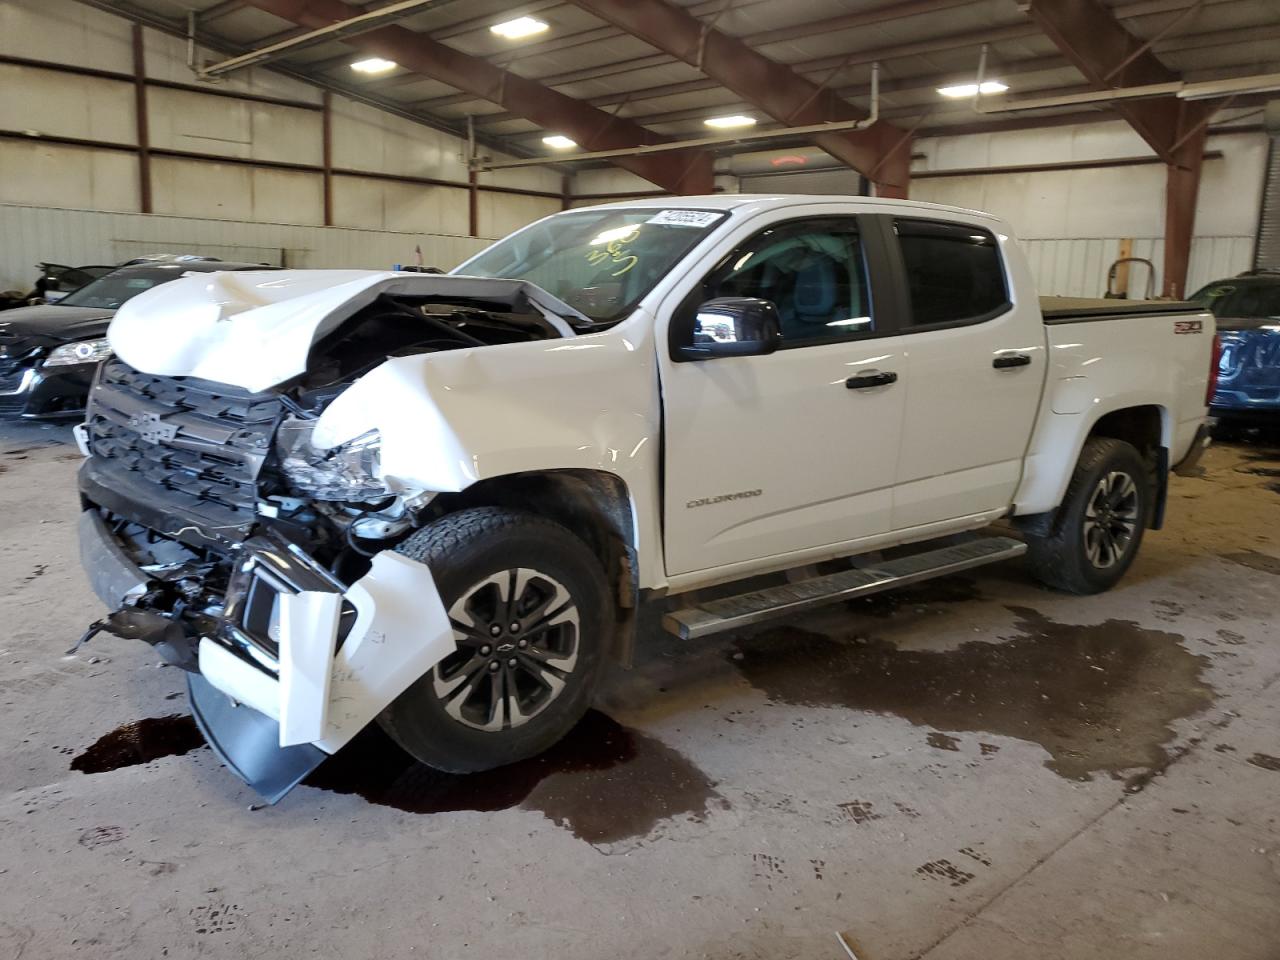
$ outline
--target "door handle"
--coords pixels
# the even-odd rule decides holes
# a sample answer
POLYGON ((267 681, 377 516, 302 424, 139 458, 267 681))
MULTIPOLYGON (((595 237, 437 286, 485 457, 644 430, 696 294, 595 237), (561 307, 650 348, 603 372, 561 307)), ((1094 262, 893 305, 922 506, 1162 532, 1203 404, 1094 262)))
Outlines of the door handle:
POLYGON ((869 372, 848 378, 845 383, 848 389, 864 389, 888 385, 896 382, 898 378, 896 372, 869 372))
POLYGON ((992 362, 992 366, 996 369, 1006 369, 1030 365, 1032 362, 1032 358, 1029 354, 1015 353, 996 356, 992 362))

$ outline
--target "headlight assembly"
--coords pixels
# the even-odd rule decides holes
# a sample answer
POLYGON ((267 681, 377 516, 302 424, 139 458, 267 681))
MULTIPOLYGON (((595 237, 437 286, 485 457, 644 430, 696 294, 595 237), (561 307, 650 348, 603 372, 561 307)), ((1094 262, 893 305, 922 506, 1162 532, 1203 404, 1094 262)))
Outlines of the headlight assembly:
POLYGON ((390 492, 381 478, 380 459, 381 437, 377 430, 372 430, 329 450, 316 450, 311 441, 316 421, 290 418, 281 423, 276 435, 276 448, 283 473, 297 491, 318 500, 344 500, 367 502, 388 496, 390 492))
POLYGON ((106 337, 65 344, 55 348, 43 362, 43 366, 47 367, 97 363, 113 355, 106 337))

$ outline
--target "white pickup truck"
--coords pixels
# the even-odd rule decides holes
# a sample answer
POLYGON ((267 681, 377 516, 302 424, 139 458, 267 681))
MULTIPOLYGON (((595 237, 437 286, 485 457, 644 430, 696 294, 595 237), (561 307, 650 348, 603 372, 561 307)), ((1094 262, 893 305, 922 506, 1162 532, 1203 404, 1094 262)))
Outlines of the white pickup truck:
POLYGON ((667 597, 666 628, 689 639, 1026 553, 1034 576, 1057 588, 1082 594, 1110 588, 1131 564, 1146 528, 1161 526, 1169 469, 1198 457, 1214 360, 1213 316, 1189 304, 1040 300, 1010 228, 984 213, 920 203, 841 197, 716 196, 643 201, 568 211, 529 225, 443 276, 363 271, 288 271, 199 274, 142 293, 116 315, 79 439, 88 457, 80 471, 83 563, 111 615, 90 628, 145 640, 188 672, 191 709, 226 763, 273 802, 375 718, 415 758, 451 772, 491 768, 547 749, 583 716, 608 660, 629 660, 637 608, 649 598, 667 597), (701 603, 677 595, 749 578, 753 588, 701 603))

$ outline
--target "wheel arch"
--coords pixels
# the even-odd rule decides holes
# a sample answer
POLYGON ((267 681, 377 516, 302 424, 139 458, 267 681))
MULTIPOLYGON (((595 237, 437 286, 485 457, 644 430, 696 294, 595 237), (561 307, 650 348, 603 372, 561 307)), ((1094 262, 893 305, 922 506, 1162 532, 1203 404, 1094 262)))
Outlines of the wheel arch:
POLYGON ((1174 426, 1170 409, 1159 402, 1133 402, 1096 411, 1086 425, 1067 415, 1056 416, 1048 432, 1038 445, 1046 453, 1030 457, 1028 475, 1015 502, 1015 511, 1020 525, 1027 529, 1047 528, 1057 515, 1071 478, 1088 440, 1094 437, 1105 437, 1131 443, 1146 461, 1155 497, 1147 526, 1153 529, 1162 528, 1167 498, 1169 466, 1169 452, 1174 426), (1068 458, 1055 451, 1070 451, 1068 458))
POLYGON ((556 521, 584 542, 600 561, 611 590, 618 627, 610 647, 612 657, 629 666, 633 655, 639 584, 637 552, 639 539, 635 506, 627 484, 619 475, 600 470, 570 468, 519 472, 479 480, 459 493, 441 494, 433 504, 435 517, 471 507, 496 506, 524 510, 556 521))

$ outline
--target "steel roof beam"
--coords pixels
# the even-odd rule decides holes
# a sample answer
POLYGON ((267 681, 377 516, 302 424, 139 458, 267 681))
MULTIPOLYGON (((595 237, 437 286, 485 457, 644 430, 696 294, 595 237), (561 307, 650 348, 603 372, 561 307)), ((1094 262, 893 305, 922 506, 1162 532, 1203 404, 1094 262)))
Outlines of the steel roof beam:
MULTIPOLYGON (((867 115, 822 86, 798 74, 791 67, 765 57, 744 43, 662 0, 572 0, 578 6, 694 67, 786 126, 808 126, 826 122, 859 120, 867 115)), ((864 130, 813 135, 813 143, 876 183, 878 195, 905 197, 908 189, 911 134, 887 123, 878 122, 864 130)))
MULTIPOLYGON (((1109 105, 1140 135, 1167 166, 1163 294, 1179 298, 1184 295, 1207 127, 1217 105, 1207 101, 1187 101, 1170 96, 1151 100, 1117 101, 1109 105)), ((1182 78, 1163 64, 1146 43, 1129 32, 1099 0, 1027 0, 1022 8, 1092 85, 1099 90, 1176 83, 1182 78)))
MULTIPOLYGON (((663 142, 667 139, 629 120, 621 118, 471 56, 401 26, 390 24, 343 41, 372 55, 395 61, 403 67, 488 100, 550 131, 569 136, 585 150, 611 150, 663 142)), ((613 162, 672 193, 709 193, 713 190, 712 156, 702 151, 651 156, 619 157, 613 162)), ((305 27, 320 28, 356 16, 360 10, 340 0, 251 0, 252 6, 305 27)))

